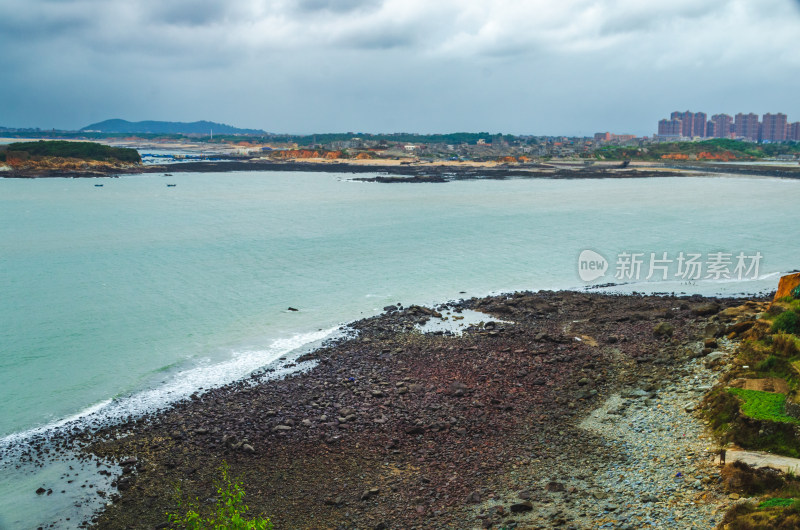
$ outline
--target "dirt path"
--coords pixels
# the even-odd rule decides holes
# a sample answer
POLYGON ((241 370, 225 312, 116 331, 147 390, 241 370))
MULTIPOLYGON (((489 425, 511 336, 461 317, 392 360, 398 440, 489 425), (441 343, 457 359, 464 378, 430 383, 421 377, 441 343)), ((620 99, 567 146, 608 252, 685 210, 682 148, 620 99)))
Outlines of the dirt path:
MULTIPOLYGON (((738 460, 755 467, 771 467, 786 472, 790 471, 797 473, 800 469, 800 459, 782 456, 764 452, 736 450, 728 450, 726 453, 726 463, 731 463, 738 460)), ((719 457, 717 457, 714 462, 719 464, 719 457)))

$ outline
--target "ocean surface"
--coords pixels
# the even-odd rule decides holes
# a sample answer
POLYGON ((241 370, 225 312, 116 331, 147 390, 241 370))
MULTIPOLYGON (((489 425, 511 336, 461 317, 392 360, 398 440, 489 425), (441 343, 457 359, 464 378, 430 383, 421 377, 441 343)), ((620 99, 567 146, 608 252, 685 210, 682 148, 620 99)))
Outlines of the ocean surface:
POLYGON ((348 174, 266 172, 142 175, 97 179, 0 180, 0 456, 0 528, 26 528, 53 521, 67 529, 76 523, 75 496, 103 501, 85 491, 38 496, 33 492, 65 472, 64 462, 34 470, 13 459, 31 436, 72 424, 152 410, 201 389, 227 383, 329 337, 345 322, 375 314, 388 304, 430 303, 520 289, 586 288, 577 263, 582 251, 591 250, 607 259, 608 272, 593 284, 618 283, 605 290, 715 294, 759 293, 774 289, 780 274, 800 267, 797 228, 800 224, 800 180, 728 177, 584 180, 483 180, 420 184, 355 183, 348 174), (696 253, 706 266, 699 279, 679 275, 678 256, 696 253), (623 267, 621 277, 614 277, 626 254, 641 254, 641 275, 623 267), (730 259, 729 276, 706 274, 718 253, 730 259), (652 257, 662 260, 646 282, 652 257), (749 270, 735 270, 740 253, 749 270))

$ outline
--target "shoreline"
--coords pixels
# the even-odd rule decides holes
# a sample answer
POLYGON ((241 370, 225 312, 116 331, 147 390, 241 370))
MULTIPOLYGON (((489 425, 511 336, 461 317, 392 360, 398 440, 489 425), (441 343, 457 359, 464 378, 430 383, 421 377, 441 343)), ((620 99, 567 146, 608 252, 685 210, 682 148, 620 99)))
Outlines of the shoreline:
POLYGON ((40 178, 97 178, 139 174, 174 173, 240 172, 244 171, 263 172, 282 171, 287 172, 316 172, 350 174, 379 173, 378 176, 354 178, 359 181, 385 183, 407 183, 416 182, 439 183, 457 180, 528 178, 564 179, 609 178, 647 178, 689 176, 701 174, 724 174, 742 176, 761 176, 781 178, 800 178, 800 169, 779 169, 766 166, 726 166, 714 164, 677 164, 643 163, 622 167, 618 164, 600 163, 585 166, 581 161, 523 165, 510 165, 495 163, 422 163, 404 164, 397 161, 326 161, 322 160, 286 161, 275 161, 260 159, 243 159, 237 157, 226 161, 206 161, 140 166, 122 169, 114 167, 83 170, 47 169, 1 171, 0 177, 25 179, 40 178))
MULTIPOLYGON (((616 392, 642 382, 653 384, 689 359, 686 346, 701 334, 707 318, 693 313, 700 306, 719 303, 718 308, 743 303, 745 299, 616 295, 561 291, 511 294, 447 303, 453 317, 467 308, 484 312, 493 325, 473 327, 459 337, 408 332, 422 320, 436 319, 444 304, 431 309, 411 306, 352 323, 360 335, 328 344, 296 360, 316 362, 311 370, 260 383, 262 373, 181 401, 163 411, 82 435, 83 443, 95 456, 120 463, 134 459, 114 482, 121 492, 94 523, 99 527, 151 528, 163 522, 163 512, 170 508, 171 483, 180 478, 188 492, 206 494, 218 464, 225 459, 236 476, 242 475, 252 512, 264 511, 280 527, 396 527, 443 528, 453 524, 479 527, 498 518, 473 511, 490 496, 501 500, 507 487, 520 485, 521 468, 549 473, 552 462, 581 462, 585 447, 601 447, 599 440, 578 428, 578 422, 616 392), (653 327, 665 320, 675 331, 670 337, 655 337, 653 327), (533 447, 540 463, 529 458, 533 447)), ((553 498, 546 484, 533 488, 534 515, 553 498)), ((585 490, 569 484, 568 497, 583 500, 585 490)), ((598 463, 609 464, 619 455, 606 448, 598 463)), ((507 505, 500 520, 509 519, 507 505)))

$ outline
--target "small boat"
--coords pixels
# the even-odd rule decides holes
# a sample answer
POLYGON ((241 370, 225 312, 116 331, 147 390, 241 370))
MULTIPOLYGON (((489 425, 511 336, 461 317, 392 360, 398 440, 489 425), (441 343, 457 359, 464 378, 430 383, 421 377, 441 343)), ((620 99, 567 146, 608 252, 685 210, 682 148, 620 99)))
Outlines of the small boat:
POLYGON ((95 187, 102 187, 105 185, 101 184, 94 184, 95 187))
POLYGON ((170 173, 165 173, 164 176, 174 176, 170 173))
POLYGON ((167 187, 176 187, 176 184, 167 184, 167 187))

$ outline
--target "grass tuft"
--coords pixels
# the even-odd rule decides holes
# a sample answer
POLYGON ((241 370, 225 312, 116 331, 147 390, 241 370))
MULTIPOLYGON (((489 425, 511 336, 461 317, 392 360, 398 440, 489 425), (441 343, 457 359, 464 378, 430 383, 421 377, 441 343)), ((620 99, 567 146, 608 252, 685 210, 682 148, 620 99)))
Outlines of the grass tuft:
MULTIPOLYGON (((273 530, 273 525, 268 518, 258 517, 248 520, 242 516, 249 510, 243 500, 245 492, 241 483, 232 479, 229 474, 229 466, 224 461, 220 468, 221 478, 217 484, 217 497, 214 514, 206 517, 201 515, 198 501, 186 503, 187 510, 184 516, 178 513, 167 513, 170 529, 201 530, 273 530)), ((179 507, 184 503, 180 501, 180 490, 176 489, 179 507)))

